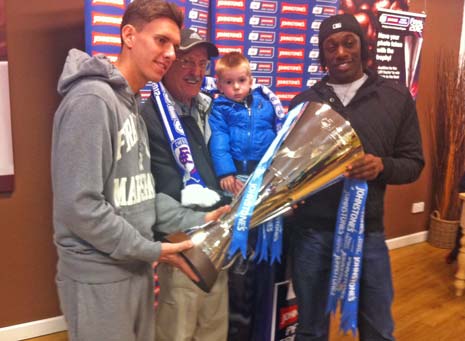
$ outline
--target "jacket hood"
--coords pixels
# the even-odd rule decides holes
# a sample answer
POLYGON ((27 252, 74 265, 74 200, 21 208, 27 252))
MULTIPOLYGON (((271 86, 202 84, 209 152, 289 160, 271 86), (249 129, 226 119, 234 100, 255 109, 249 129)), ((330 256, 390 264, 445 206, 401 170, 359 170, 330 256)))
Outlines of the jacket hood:
POLYGON ((73 49, 69 51, 61 76, 59 80, 57 89, 59 94, 63 96, 77 83, 83 78, 87 79, 92 78, 97 80, 101 80, 109 84, 113 88, 126 88, 128 85, 125 79, 113 64, 103 55, 96 55, 91 57, 86 53, 76 49, 73 49))

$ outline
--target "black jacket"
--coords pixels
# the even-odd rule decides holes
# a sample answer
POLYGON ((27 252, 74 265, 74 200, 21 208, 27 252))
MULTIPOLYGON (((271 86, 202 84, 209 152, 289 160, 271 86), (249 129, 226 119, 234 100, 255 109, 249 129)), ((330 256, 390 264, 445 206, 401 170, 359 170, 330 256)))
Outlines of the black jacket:
MULTIPOLYGON (((183 185, 182 177, 170 147, 170 143, 166 137, 158 110, 155 107, 151 96, 142 107, 141 114, 146 124, 148 132, 151 157, 151 164, 152 172, 155 178, 156 188, 156 192, 165 193, 180 202, 183 185)), ((190 116, 180 116, 180 120, 187 138, 191 151, 192 157, 202 179, 205 183, 207 187, 218 192, 221 197, 222 193, 218 181, 214 172, 211 159, 208 148, 204 141, 204 137, 194 118, 190 116)), ((203 209, 199 207, 195 210, 200 210, 209 211, 227 203, 228 199, 222 196, 222 200, 213 207, 203 209)), ((211 108, 205 108, 207 112, 211 108)))
MULTIPOLYGON (((349 121, 359 137, 366 153, 381 157, 384 165, 384 170, 375 180, 367 182, 369 187, 365 213, 365 227, 367 231, 383 231, 384 199, 386 184, 405 184, 415 181, 419 176, 424 165, 420 131, 415 104, 407 88, 392 81, 387 80, 379 76, 374 72, 367 70, 368 78, 348 105, 344 107, 330 86, 327 85, 327 76, 311 88, 296 96, 290 103, 291 108, 302 102, 310 101, 327 103, 349 121)), ((334 229, 336 222, 336 216, 343 183, 338 183, 308 198, 305 204, 298 208, 295 217, 296 223, 301 226, 322 229, 334 229)))

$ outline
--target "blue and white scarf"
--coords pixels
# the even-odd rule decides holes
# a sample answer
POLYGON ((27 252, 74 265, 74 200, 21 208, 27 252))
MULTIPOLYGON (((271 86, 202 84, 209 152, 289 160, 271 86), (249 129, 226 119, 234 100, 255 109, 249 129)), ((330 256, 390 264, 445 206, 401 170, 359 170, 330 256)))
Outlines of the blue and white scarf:
POLYGON ((265 96, 267 96, 271 103, 274 109, 276 117, 276 131, 280 130, 286 114, 283 107, 281 102, 277 96, 267 87, 262 85, 256 84, 252 85, 252 89, 255 89, 260 88, 260 89, 265 96))
POLYGON ((191 206, 210 207, 217 203, 220 199, 219 194, 206 186, 197 169, 193 160, 190 147, 180 120, 172 102, 163 87, 162 83, 152 83, 152 91, 151 95, 161 117, 166 137, 169 140, 172 152, 181 173, 184 187, 181 192, 181 202, 183 206, 191 206))

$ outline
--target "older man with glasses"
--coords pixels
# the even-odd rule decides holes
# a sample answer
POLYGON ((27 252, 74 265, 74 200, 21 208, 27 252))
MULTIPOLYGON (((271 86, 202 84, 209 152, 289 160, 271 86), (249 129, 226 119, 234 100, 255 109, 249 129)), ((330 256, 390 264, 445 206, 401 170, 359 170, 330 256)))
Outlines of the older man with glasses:
MULTIPOLYGON (((181 34, 181 42, 176 54, 176 59, 163 78, 162 83, 154 84, 151 97, 143 106, 141 111, 148 129, 150 144, 152 172, 155 176, 157 194, 185 206, 201 211, 210 211, 225 204, 228 199, 223 196, 213 169, 207 145, 210 135, 208 117, 211 107, 211 98, 200 92, 203 80, 210 63, 210 58, 218 56, 218 50, 214 44, 204 40, 192 29, 182 29, 181 34)), ((156 341, 187 340, 218 341, 227 340, 228 320, 228 300, 227 271, 221 272, 210 293, 203 292, 182 272, 160 264, 157 269, 160 285, 159 302, 156 317, 156 341)), ((163 221, 157 221, 156 231, 170 231, 163 221)), ((192 227, 195 223, 187 217, 180 229, 192 227)), ((163 210, 163 206, 156 209, 163 210)))

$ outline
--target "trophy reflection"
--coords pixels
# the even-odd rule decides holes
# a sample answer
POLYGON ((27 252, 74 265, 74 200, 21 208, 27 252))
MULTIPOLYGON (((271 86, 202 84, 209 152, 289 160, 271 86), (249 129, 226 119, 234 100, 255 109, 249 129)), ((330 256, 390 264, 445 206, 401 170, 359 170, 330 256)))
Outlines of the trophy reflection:
MULTIPOLYGON (((292 209, 292 205, 314 193, 342 179, 347 166, 364 155, 361 143, 350 123, 328 105, 314 102, 310 102, 295 108, 291 111, 297 115, 295 121, 291 124, 264 175, 250 223, 250 229, 257 226, 292 209)), ((234 222, 241 200, 242 191, 234 200, 231 205, 231 211, 217 221, 209 223, 167 236, 165 239, 170 242, 178 242, 191 239, 196 246, 181 253, 201 281, 195 283, 204 291, 209 292, 223 266, 230 245, 234 222)))
POLYGON ((416 35, 406 35, 404 38, 404 49, 405 71, 405 85, 409 90, 413 98, 415 98, 417 94, 417 89, 414 85, 415 77, 417 73, 420 55, 422 45, 423 41, 423 37, 416 35))

